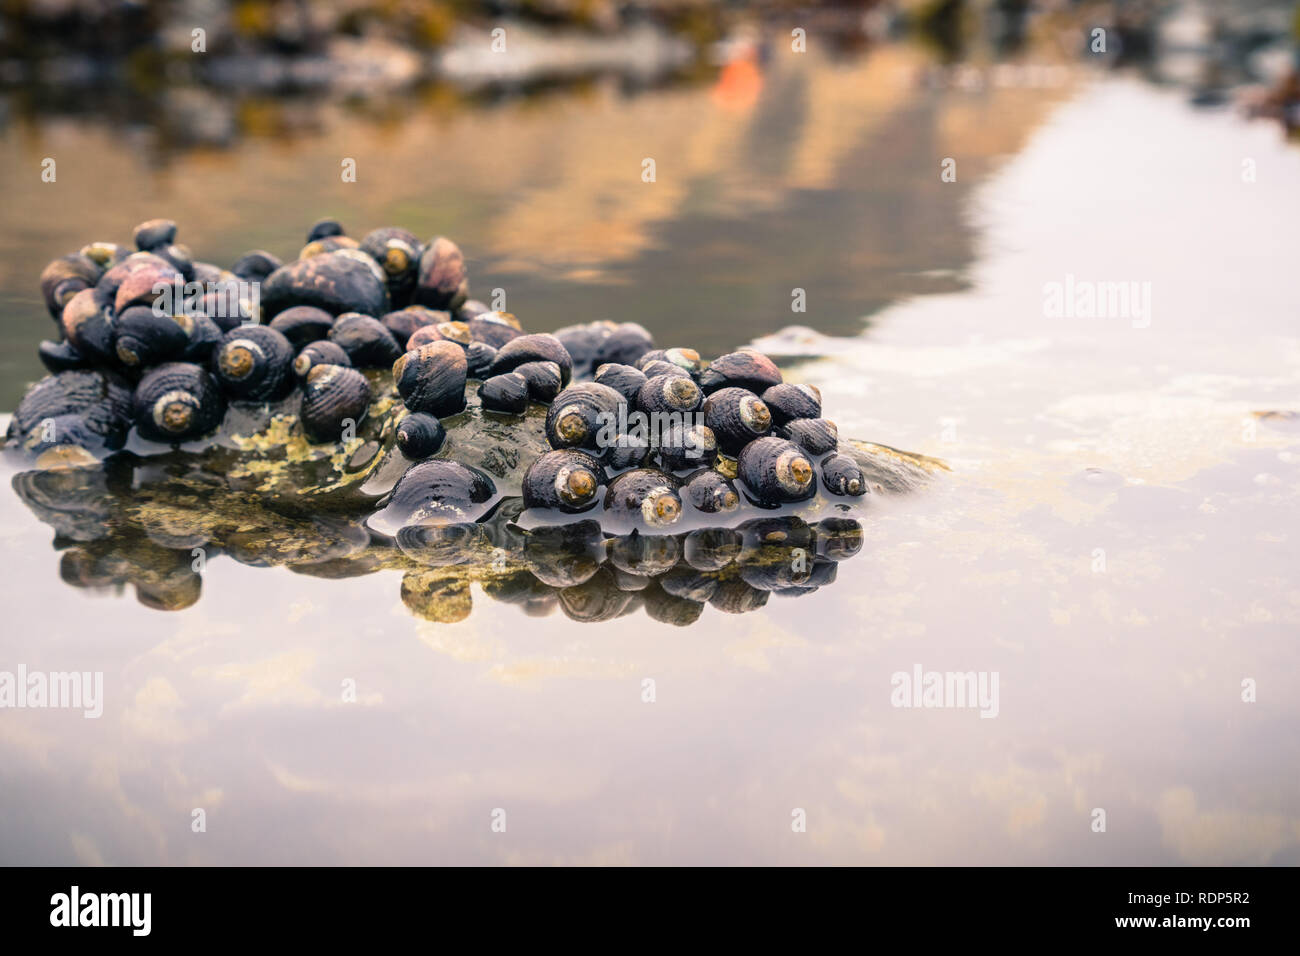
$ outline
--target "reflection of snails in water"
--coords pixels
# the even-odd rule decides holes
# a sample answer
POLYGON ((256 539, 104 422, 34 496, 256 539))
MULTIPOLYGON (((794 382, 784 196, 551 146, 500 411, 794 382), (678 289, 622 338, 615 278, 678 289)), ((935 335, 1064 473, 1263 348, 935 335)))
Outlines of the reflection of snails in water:
MULTIPOLYGON (((234 273, 200 261, 175 244, 175 224, 157 220, 137 228, 138 253, 101 242, 52 262, 41 276, 42 295, 59 325, 59 340, 42 343, 41 356, 52 373, 30 389, 12 418, 6 444, 36 455, 38 468, 74 466, 90 474, 135 471, 133 501, 100 484, 93 497, 108 513, 93 541, 133 540, 160 522, 190 529, 215 552, 332 576, 426 565, 433 555, 456 555, 439 577, 403 586, 409 603, 430 610, 439 594, 464 609, 470 597, 455 581, 480 580, 489 591, 527 594, 532 610, 555 606, 592 620, 639 606, 665 620, 686 620, 692 612, 679 603, 703 596, 729 611, 762 605, 758 592, 798 593, 818 585, 816 572, 752 570, 682 590, 634 561, 614 561, 598 583, 638 597, 624 601, 584 592, 549 602, 545 591, 583 586, 604 563, 604 534, 678 531, 681 560, 710 562, 699 525, 761 509, 796 509, 790 520, 809 521, 875 491, 916 488, 940 463, 879 446, 840 441, 814 386, 787 384, 771 359, 749 348, 706 362, 690 348, 656 349, 649 333, 636 323, 591 322, 546 334, 527 334, 516 317, 469 300, 463 255, 446 237, 422 244, 400 229, 377 230, 356 244, 332 220, 316 224, 298 258, 285 264, 260 249, 241 257, 234 273), (242 296, 234 313, 211 309, 217 291, 248 280, 261 282, 260 311, 242 296), (159 312, 145 281, 183 278, 184 302, 159 312), (314 535, 333 540, 322 515, 351 528, 339 548, 306 546, 314 535), (601 519, 547 532, 545 523, 588 512, 601 519), (535 580, 506 590, 503 577, 527 572, 535 580), (430 531, 466 523, 480 525, 485 533, 430 531), (585 536, 581 558, 568 552, 577 530, 585 536)), ((14 485, 35 510, 58 527, 62 503, 41 482, 22 476, 14 485)), ((154 595, 162 585, 125 557, 123 565, 77 577, 87 582, 132 580, 154 595)), ((826 564, 846 552, 832 549, 811 559, 826 564)), ((725 565, 692 568, 699 574, 722 575, 725 565)))

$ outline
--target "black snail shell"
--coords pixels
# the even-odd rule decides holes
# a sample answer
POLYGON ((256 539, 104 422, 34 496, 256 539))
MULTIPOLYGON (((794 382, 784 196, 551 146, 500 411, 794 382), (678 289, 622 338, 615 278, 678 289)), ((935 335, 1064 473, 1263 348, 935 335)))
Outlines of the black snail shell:
POLYGON ((434 459, 414 464, 403 473, 391 493, 388 508, 404 521, 412 522, 432 517, 474 521, 486 511, 486 505, 496 494, 495 486, 490 476, 484 472, 449 459, 434 459))
POLYGON ((609 468, 618 471, 646 465, 651 451, 650 444, 647 437, 637 433, 631 434, 624 432, 618 434, 616 440, 606 447, 604 460, 609 468))
POLYGON ((283 334, 266 326, 249 325, 235 328, 224 335, 213 356, 213 371, 224 390, 233 398, 254 402, 281 399, 291 391, 294 382, 291 372, 294 355, 292 347, 283 334))
POLYGON ((389 368, 404 353, 402 348, 389 330, 378 320, 370 316, 357 313, 342 313, 335 321, 328 334, 329 340, 340 346, 348 355, 352 366, 359 368, 389 368))
POLYGON ((396 386, 408 410, 423 412, 441 417, 461 411, 465 404, 465 388, 467 380, 467 363, 464 350, 453 342, 437 341, 407 352, 397 359, 393 366, 393 375, 396 386))
POLYGON ((64 307, 61 319, 61 326, 64 337, 78 352, 93 361, 108 362, 114 359, 112 315, 111 307, 99 304, 94 290, 86 289, 74 295, 64 307))
POLYGON ((623 323, 610 331, 600 344, 593 358, 593 365, 597 366, 608 363, 635 365, 638 359, 648 351, 654 348, 653 338, 645 328, 635 323, 623 323))
POLYGON ((350 360, 346 352, 335 343, 328 341, 317 341, 309 343, 301 348, 294 360, 293 367, 294 373, 301 378, 305 378, 313 368, 319 365, 333 365, 350 366, 350 360))
POLYGON ((466 349, 467 371, 468 377, 481 380, 489 376, 489 371, 496 355, 496 349, 484 343, 472 341, 466 349))
POLYGON ((779 430, 779 435, 795 443, 814 456, 823 456, 835 451, 838 446, 838 430, 834 423, 827 419, 795 419, 789 422, 779 430))
POLYGON ((449 314, 421 307, 412 307, 387 313, 380 318, 381 323, 385 326, 405 352, 409 347, 408 342, 414 332, 420 328, 450 319, 449 314))
POLYGON ((137 385, 133 400, 133 416, 139 434, 146 439, 162 442, 181 442, 201 437, 219 427, 225 412, 225 402, 212 376, 199 366, 188 363, 167 363, 150 370, 137 385))
POLYGON ((753 440, 739 454, 739 476, 751 498, 758 504, 769 506, 809 499, 816 493, 816 473, 811 461, 803 449, 784 439, 770 437, 753 440))
POLYGON ((640 370, 632 366, 615 363, 607 363, 596 369, 594 381, 612 388, 619 392, 629 403, 634 402, 641 387, 647 380, 645 374, 640 370))
POLYGON ((557 363, 549 361, 527 362, 517 366, 512 374, 519 374, 526 380, 529 397, 533 400, 544 404, 553 401, 563 387, 561 369, 557 363))
POLYGON ((733 483, 720 473, 711 468, 702 468, 687 476, 680 490, 680 495, 684 501, 700 512, 712 514, 729 512, 738 509, 740 502, 739 495, 733 483))
POLYGON ((528 380, 516 372, 509 372, 492 376, 481 383, 478 394, 484 409, 500 412, 518 414, 525 412, 529 402, 528 380))
POLYGON ((699 384, 706 394, 726 387, 742 387, 759 394, 769 388, 782 382, 782 374, 775 364, 766 356, 752 349, 743 349, 719 357, 700 373, 699 384))
POLYGON ((485 343, 499 349, 510 341, 523 335, 522 328, 517 318, 512 314, 498 311, 487 311, 465 319, 472 341, 485 343))
POLYGON ((446 439, 446 431, 439 419, 426 413, 412 412, 403 417, 397 428, 396 435, 396 442, 403 455, 412 460, 420 460, 431 456, 439 451, 446 439))
POLYGON ((163 247, 154 250, 154 254, 165 260, 177 270, 187 282, 193 280, 195 273, 195 267, 190 250, 185 246, 177 244, 163 247))
POLYGON ((129 387, 116 375, 102 371, 86 370, 68 370, 42 379, 27 391, 13 414, 8 435, 27 443, 34 433, 39 432, 44 421, 67 415, 78 415, 90 431, 102 437, 106 445, 112 447, 120 444, 130 426, 131 394, 129 387))
POLYGON ((618 427, 619 409, 626 404, 623 397, 612 388, 592 382, 573 385, 561 391, 548 409, 545 426, 547 438, 553 448, 580 448, 603 454, 602 433, 606 439, 618 427))
POLYGON ((258 305, 249 288, 239 281, 223 279, 207 286, 205 291, 199 300, 199 307, 225 332, 244 324, 256 322, 260 314, 258 305))
POLYGON ((114 324, 114 351, 119 361, 127 367, 144 368, 166 361, 182 358, 189 344, 189 331, 192 327, 192 320, 186 315, 159 314, 149 307, 138 306, 127 309, 116 317, 114 324))
POLYGON ((677 627, 686 627, 695 623, 701 616, 705 604, 668 594, 655 583, 641 591, 644 609, 648 617, 655 621, 677 627))
POLYGON ((560 368, 562 384, 567 385, 570 380, 573 366, 571 357, 560 341, 555 336, 544 333, 521 335, 499 347, 491 371, 496 374, 515 370, 518 366, 530 362, 555 362, 560 368))
POLYGON ((197 364, 207 364, 223 336, 224 332, 210 317, 200 312, 179 316, 176 320, 187 333, 187 343, 182 354, 183 360, 197 364))
POLYGON ((241 278, 232 272, 228 272, 211 263, 197 261, 193 263, 194 281, 203 284, 214 283, 227 280, 233 275, 236 279, 241 278))
POLYGON ((579 513, 593 506, 605 481, 605 470, 597 459, 581 451, 566 449, 546 453, 538 457, 526 470, 522 483, 524 507, 553 509, 568 513, 579 513))
POLYGON ((739 387, 726 387, 714 392, 704 403, 703 410, 706 425, 714 432, 720 450, 730 455, 735 455, 750 442, 767 434, 771 426, 771 415, 765 403, 750 391, 739 387))
POLYGON ((269 323, 269 327, 283 334, 295 349, 299 349, 308 344, 328 337, 334 324, 334 316, 324 310, 311 306, 294 306, 281 312, 269 323))
POLYGON ((661 362, 680 370, 695 378, 701 370, 702 363, 699 353, 693 349, 676 347, 667 349, 652 349, 641 356, 636 363, 636 367, 644 371, 651 363, 661 362))
POLYGON ((691 379, 690 373, 680 367, 662 359, 655 359, 647 361, 643 361, 638 367, 648 379, 657 377, 670 376, 691 379))
POLYGON ((599 348, 612 331, 618 327, 616 323, 601 320, 557 329, 554 333, 569 353, 574 363, 575 376, 585 378, 590 377, 596 366, 594 362, 599 348))
POLYGON ((52 373, 74 369, 87 368, 90 364, 90 360, 79 352, 67 341, 55 342, 51 340, 42 340, 38 346, 38 356, 44 366, 52 373))
POLYGON ((620 589, 614 570, 603 566, 585 582, 560 589, 557 596, 561 610, 569 619, 582 623, 594 623, 612 620, 627 613, 633 604, 634 596, 620 589))
POLYGON ((662 375, 648 379, 638 391, 635 404, 637 409, 647 414, 662 413, 683 413, 692 412, 699 408, 703 401, 703 394, 693 380, 686 376, 662 375))
POLYGON ((794 419, 815 419, 820 417, 822 408, 820 391, 813 385, 782 383, 769 388, 760 395, 772 414, 773 425, 783 425, 794 419))
POLYGON ((175 222, 167 219, 152 219, 137 225, 133 232, 133 239, 137 248, 142 251, 149 251, 174 244, 177 231, 177 226, 175 222))
POLYGON ((365 375, 353 368, 334 365, 316 365, 308 374, 304 382, 300 416, 305 434, 314 443, 339 441, 350 421, 355 435, 355 427, 364 417, 370 404, 371 390, 365 375))
POLYGON ((283 263, 278 257, 271 253, 263 250, 253 250, 240 257, 231 267, 230 271, 237 277, 244 280, 261 282, 276 270, 282 267, 283 263))
POLYGON ((717 440, 713 432, 707 425, 697 424, 686 425, 677 423, 660 432, 658 450, 661 463, 666 470, 677 471, 696 468, 711 461, 717 450, 717 440))
POLYGON ((718 584, 719 577, 713 573, 698 571, 686 565, 679 565, 669 570, 658 579, 659 586, 667 593, 680 598, 699 603, 704 603, 712 596, 718 584))
POLYGON ((672 476, 654 469, 640 468, 624 472, 611 480, 606 491, 604 507, 608 516, 654 527, 663 527, 676 523, 682 515, 682 501, 677 493, 678 481, 672 476))
POLYGON ((868 492, 867 481, 861 469, 853 459, 844 454, 833 454, 824 459, 821 464, 823 486, 832 494, 850 497, 861 497, 868 492))
POLYGON ((49 263, 42 272, 39 281, 42 297, 51 316, 58 322, 66 305, 76 293, 96 286, 105 271, 101 265, 86 255, 78 253, 63 256, 49 263))
POLYGON ((600 523, 592 520, 581 521, 557 526, 545 526, 534 529, 524 543, 524 559, 530 572, 543 583, 557 588, 568 587, 583 583, 597 573, 606 555, 600 523))
POLYGON ((422 242, 413 234, 397 227, 383 227, 368 233, 361 242, 360 248, 377 262, 385 273, 391 300, 401 305, 408 301, 416 282, 420 257, 423 251, 422 242))
POLYGON ((308 231, 305 241, 309 243, 332 236, 340 236, 344 234, 344 227, 335 219, 326 217, 316 221, 308 231))
POLYGON ((421 255, 417 273, 417 282, 413 295, 413 302, 437 309, 455 310, 468 298, 468 275, 462 252, 454 242, 444 237, 435 237, 429 241, 421 255))
POLYGON ((341 250, 291 262, 271 273, 261 285, 261 301, 264 316, 274 317, 287 308, 298 305, 312 305, 335 315, 348 312, 356 312, 367 315, 382 315, 389 311, 389 297, 383 273, 371 258, 356 250, 341 250))

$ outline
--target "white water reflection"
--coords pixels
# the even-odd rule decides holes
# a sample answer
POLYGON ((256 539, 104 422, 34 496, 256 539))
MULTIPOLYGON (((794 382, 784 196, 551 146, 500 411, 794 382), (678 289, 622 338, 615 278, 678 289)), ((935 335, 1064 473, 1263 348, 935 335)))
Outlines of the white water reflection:
POLYGON ((834 340, 831 356, 798 366, 796 376, 819 383, 842 431, 945 457, 955 472, 935 491, 880 507, 868 525, 869 544, 822 593, 736 617, 707 608, 696 626, 677 630, 641 616, 581 627, 560 616, 533 618, 476 594, 474 614, 456 625, 417 622, 396 602, 391 574, 331 582, 214 560, 196 606, 166 615, 59 583, 48 533, 11 494, 0 496, 1 599, 11 611, 1 666, 105 671, 105 716, 31 711, 0 712, 0 861, 115 863, 351 862, 674 863, 733 862, 985 863, 1300 863, 1296 641, 1300 618, 1300 427, 1251 412, 1300 407, 1299 293, 1288 266, 1299 240, 1300 158, 1267 127, 1244 126, 1229 114, 1196 114, 1163 93, 1117 80, 1088 89, 1061 110, 975 200, 982 245, 968 294, 922 297, 885 310, 862 340, 834 340), (1066 275, 1153 282, 1152 326, 1044 318, 1041 285, 1066 275), (891 708, 889 675, 913 668, 999 673, 1001 714, 891 708), (1257 159, 1259 182, 1240 182, 1241 157, 1257 159), (193 808, 207 810, 207 833, 190 832, 193 808), (1242 679, 1258 681, 1258 702, 1241 702, 1242 679), (808 833, 791 832, 793 809, 807 810, 808 833), (494 808, 507 810, 507 833, 489 829, 494 808), (1106 809, 1107 833, 1091 832, 1093 808, 1106 809), (357 703, 341 702, 342 681, 356 681, 357 703), (642 703, 643 679, 655 679, 656 702, 642 703))

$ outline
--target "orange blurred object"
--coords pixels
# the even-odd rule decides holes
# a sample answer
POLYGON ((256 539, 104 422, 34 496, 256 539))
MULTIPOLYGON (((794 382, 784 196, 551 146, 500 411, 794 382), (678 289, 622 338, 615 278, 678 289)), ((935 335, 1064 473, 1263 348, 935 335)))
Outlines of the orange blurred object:
POLYGON ((751 109, 757 100, 763 84, 762 76, 752 54, 731 61, 723 67, 712 90, 713 99, 722 107, 739 111, 751 109))

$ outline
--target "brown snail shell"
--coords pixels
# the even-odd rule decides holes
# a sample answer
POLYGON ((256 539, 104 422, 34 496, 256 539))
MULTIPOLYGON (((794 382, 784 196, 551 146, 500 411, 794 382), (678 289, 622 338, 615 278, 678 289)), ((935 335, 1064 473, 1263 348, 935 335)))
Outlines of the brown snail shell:
POLYGON ((767 434, 771 427, 771 415, 766 405, 751 391, 738 387, 726 387, 711 393, 702 406, 706 424, 715 434, 720 451, 730 455, 736 455, 751 442, 767 434))
POLYGON ((764 506, 805 500, 816 494, 816 472, 806 452, 791 442, 779 438, 770 437, 757 439, 742 449, 739 458, 739 477, 751 499, 764 506))
POLYGON ((79 292, 93 288, 100 280, 105 271, 100 264, 86 255, 79 253, 63 256, 49 263, 42 272, 39 280, 42 297, 51 316, 58 322, 66 305, 79 292))
POLYGON ((546 453, 538 457, 525 472, 522 483, 523 502, 526 508, 554 509, 566 513, 579 513, 587 510, 595 504, 605 483, 605 470, 599 460, 585 453, 571 448, 546 453))
POLYGON ((106 363, 114 359, 112 313, 111 307, 100 305, 94 289, 86 289, 73 295, 64 308, 60 324, 65 338, 78 352, 94 362, 106 363))
POLYGON ((666 593, 655 581, 640 593, 647 616, 658 622, 679 627, 685 627, 694 624, 702 614, 704 604, 666 593))
POLYGON ((834 516, 821 520, 814 526, 817 556, 830 561, 844 560, 855 555, 861 551, 864 544, 865 532, 861 523, 855 519, 846 517, 834 516))
POLYGON ((468 327, 465 323, 453 320, 420 327, 413 332, 407 343, 408 351, 436 341, 451 341, 466 350, 471 343, 468 327))
POLYGON ((699 385, 707 395, 722 388, 735 387, 745 388, 759 395, 769 388, 782 382, 782 375, 778 367, 766 356, 752 349, 743 349, 719 357, 699 374, 699 385))
POLYGON ((416 286, 413 295, 413 302, 436 309, 455 310, 468 298, 468 275, 462 252, 454 242, 444 237, 435 237, 425 246, 419 262, 416 286))
POLYGON ((454 343, 446 341, 436 341, 404 354, 393 364, 393 375, 396 386, 408 410, 423 412, 440 417, 460 412, 465 406, 465 388, 467 381, 467 363, 464 350, 454 343))
POLYGON ((487 311, 465 319, 473 342, 482 342, 498 349, 510 341, 524 334, 517 318, 513 314, 497 311, 487 311))
POLYGON ((304 431, 310 441, 314 443, 338 442, 349 421, 354 428, 367 414, 371 397, 371 390, 365 375, 353 368, 335 365, 317 365, 310 370, 304 381, 300 417, 304 431))
POLYGON ((348 312, 339 315, 328 332, 329 339, 347 352, 352 366, 358 368, 389 368, 404 352, 389 330, 378 320, 371 316, 358 313, 348 312))
POLYGON ((496 349, 484 343, 472 341, 466 349, 467 371, 469 377, 475 379, 482 380, 490 376, 490 367, 496 356, 496 349))
POLYGON ((820 391, 813 385, 781 383, 768 388, 761 396, 771 413, 774 425, 781 426, 794 419, 815 419, 821 417, 822 404, 820 391))
POLYGON ((708 602, 709 605, 725 613, 736 614, 747 613, 760 609, 767 603, 770 592, 754 588, 740 577, 721 580, 708 602))
POLYGON ((413 307, 390 312, 381 317, 380 321, 389 331, 404 351, 410 349, 409 341, 411 337, 419 328, 450 320, 450 314, 421 307, 413 307))

